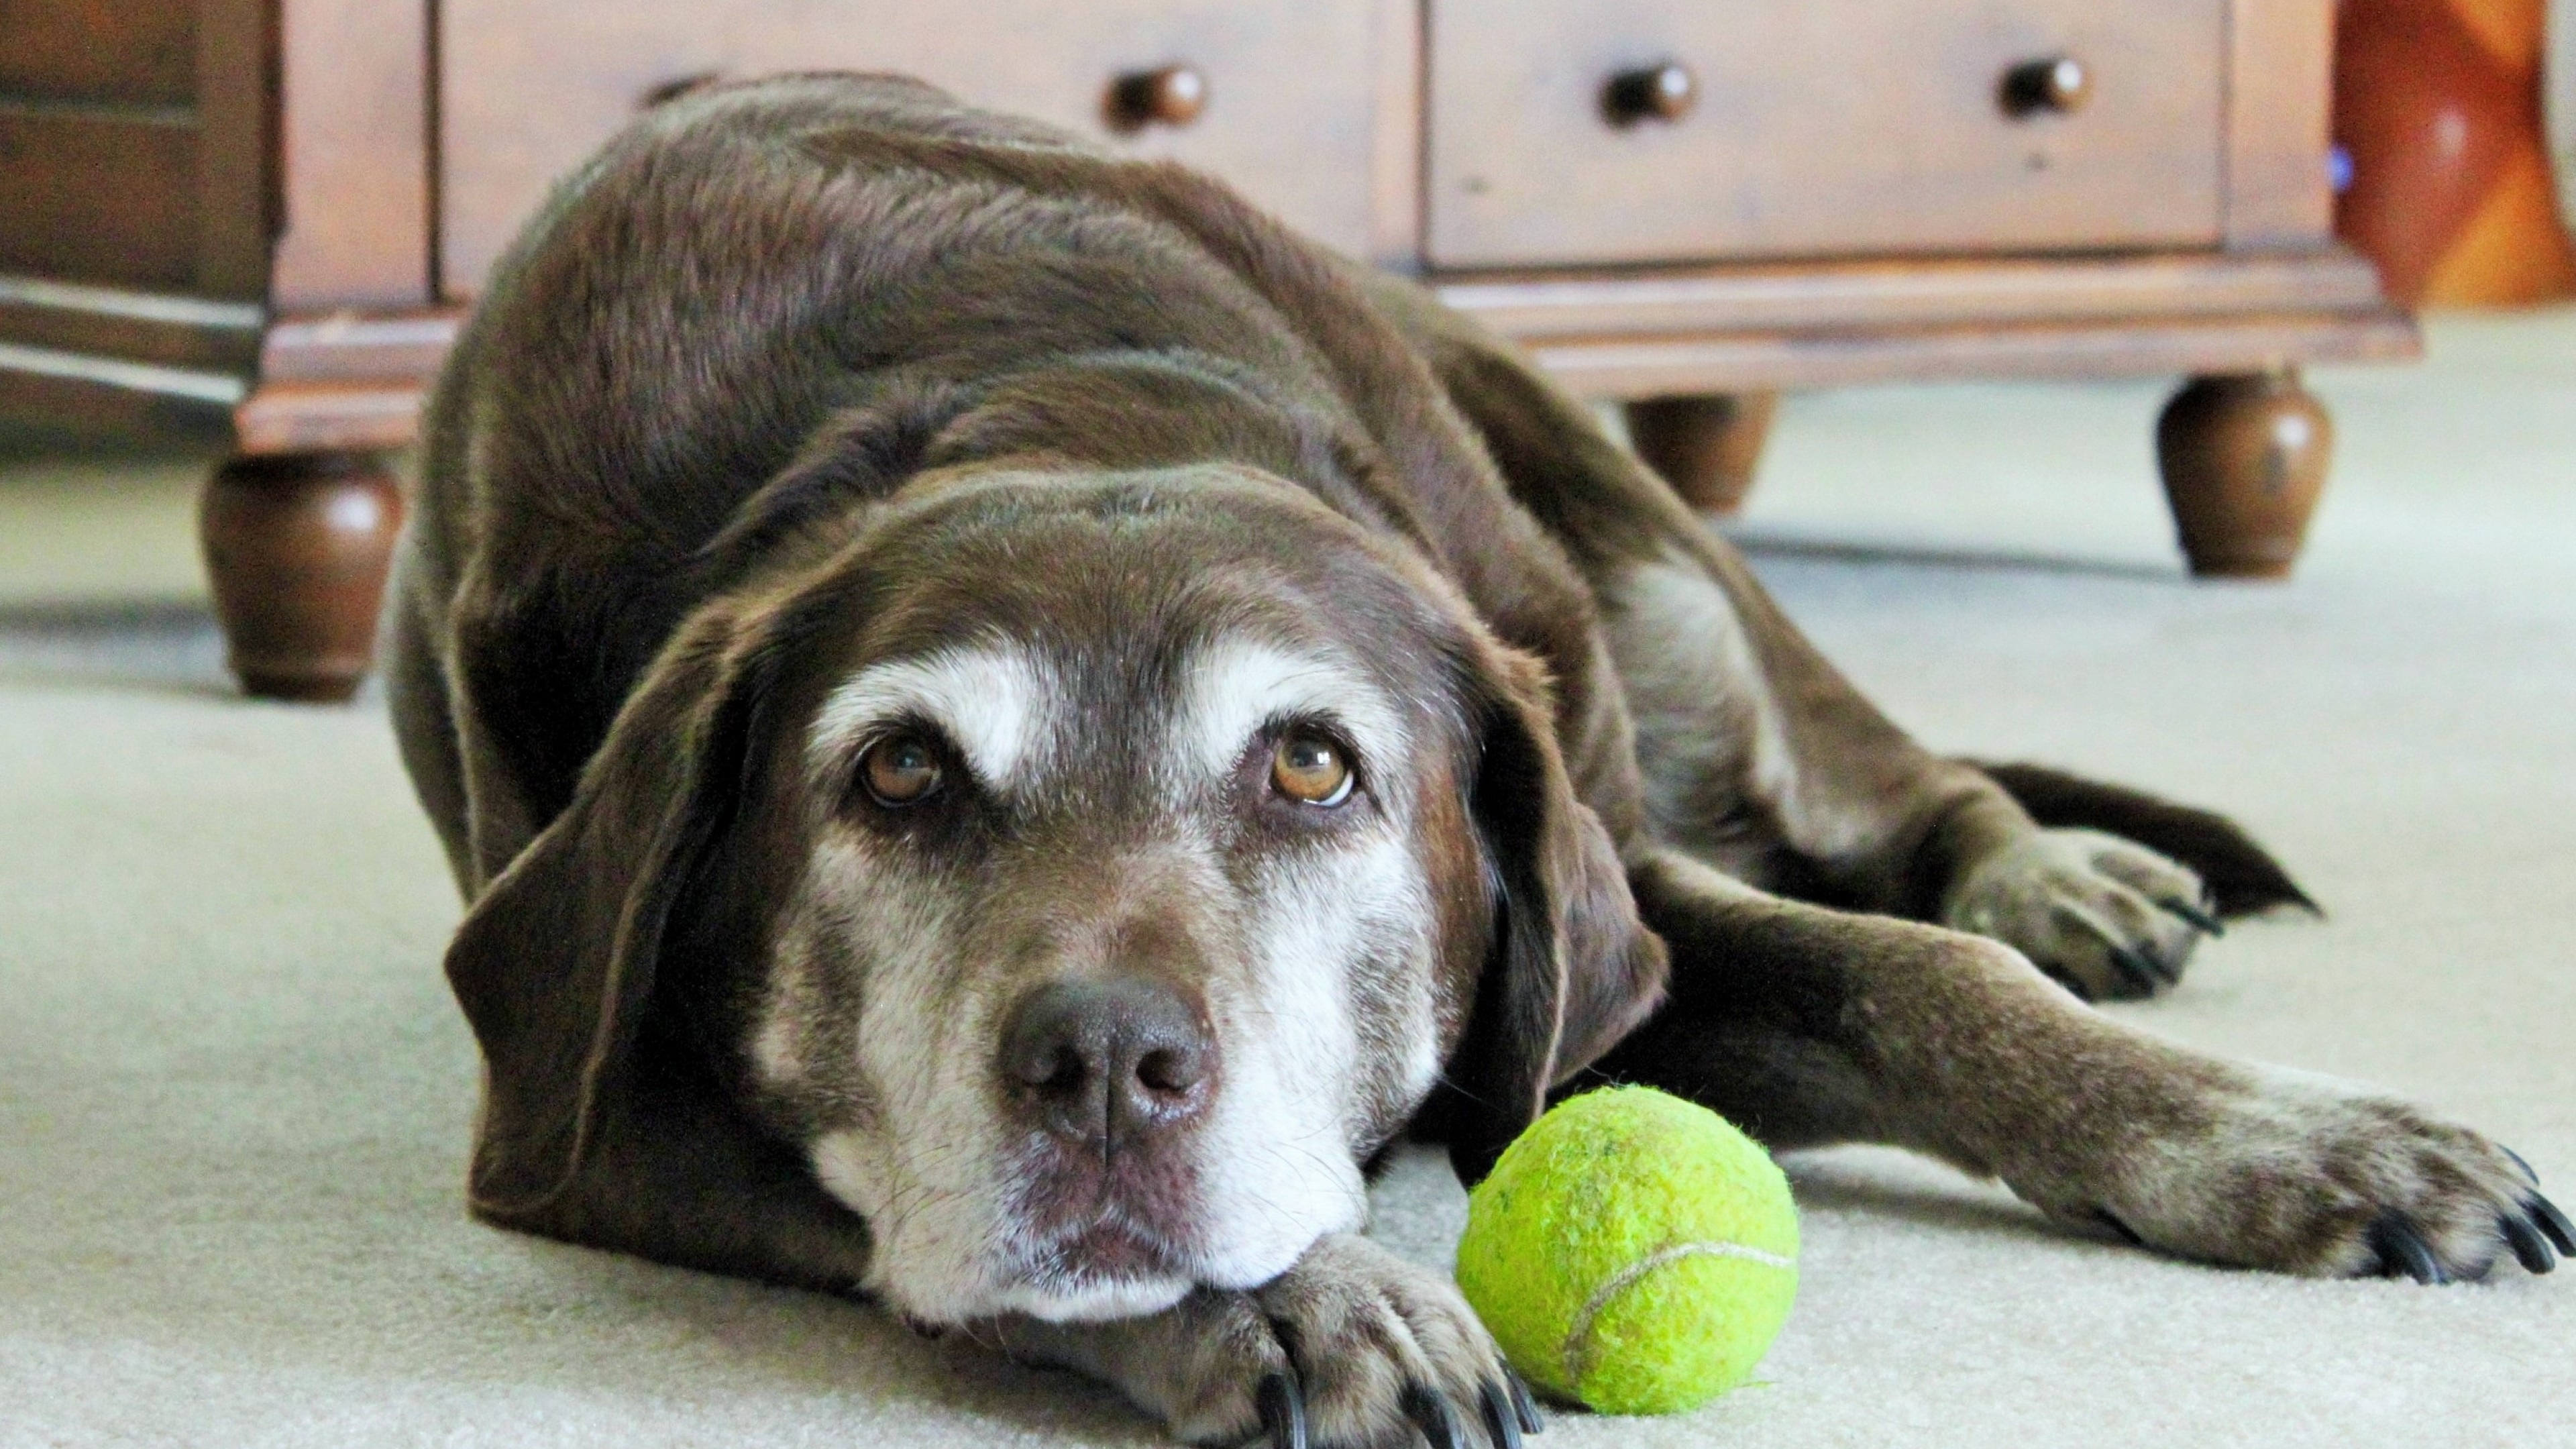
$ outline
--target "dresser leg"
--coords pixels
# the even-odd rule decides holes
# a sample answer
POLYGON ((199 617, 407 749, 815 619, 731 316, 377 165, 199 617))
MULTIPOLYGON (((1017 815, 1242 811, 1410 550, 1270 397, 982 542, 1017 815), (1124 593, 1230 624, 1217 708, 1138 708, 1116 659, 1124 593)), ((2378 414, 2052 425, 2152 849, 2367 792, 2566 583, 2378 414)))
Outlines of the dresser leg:
POLYGON ((2195 377, 2165 405, 2157 426, 2157 453, 2180 541, 2195 576, 2281 579, 2290 573, 2326 479, 2332 447, 2332 422, 2322 405, 2302 387, 2295 369, 2285 367, 2266 372, 2195 377))
POLYGON ((383 458, 367 453, 315 452, 226 459, 211 474, 201 499, 200 534, 216 611, 227 640, 229 665, 249 695, 323 703, 348 699, 372 665, 377 613, 404 501, 383 458))
POLYGON ((1750 489, 1776 407, 1776 393, 1758 392, 1726 395, 1656 397, 1628 403, 1625 410, 1632 445, 1639 456, 1667 480, 1686 503, 1698 511, 1720 514, 1736 513, 1750 489))

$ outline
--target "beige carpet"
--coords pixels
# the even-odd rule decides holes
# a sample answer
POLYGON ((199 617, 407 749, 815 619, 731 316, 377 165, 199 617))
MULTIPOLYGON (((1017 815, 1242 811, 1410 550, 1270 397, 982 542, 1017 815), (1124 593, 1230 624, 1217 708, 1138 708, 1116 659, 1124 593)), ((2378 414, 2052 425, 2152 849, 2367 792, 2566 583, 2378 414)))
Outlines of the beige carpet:
MULTIPOLYGON (((191 610, 183 463, 18 458, 0 468, 0 1312, 0 1445, 1155 1444, 1155 1433, 1100 1391, 903 1335, 870 1311, 507 1236, 466 1222, 458 1200, 474 1058, 435 966, 457 908, 373 705, 325 711, 242 704, 222 691, 212 635, 191 610)), ((2190 1042, 2402 1087, 2518 1146, 2576 1207, 2576 316, 2444 324, 2427 368, 2326 376, 2344 453, 2303 579, 2287 588, 2190 586, 2177 575, 2146 455, 2154 388, 1988 387, 1841 393, 1792 404, 1746 530, 1778 592, 1867 686, 1940 746, 2055 759, 2229 805, 2281 847, 2334 917, 2251 925, 2204 955, 2178 998, 2124 1014, 2190 1042)), ((1649 1422, 1557 1417, 1547 1445, 2382 1445, 2576 1442, 2576 1271, 2455 1288, 2298 1282, 2184 1266, 2054 1234, 2001 1193, 1895 1154, 1853 1150, 1794 1163, 1808 1238, 1801 1300, 1759 1383, 1693 1417, 1649 1422)), ((1443 1167, 1411 1160, 1381 1189, 1382 1233, 1437 1260, 1462 1206, 1443 1167)))

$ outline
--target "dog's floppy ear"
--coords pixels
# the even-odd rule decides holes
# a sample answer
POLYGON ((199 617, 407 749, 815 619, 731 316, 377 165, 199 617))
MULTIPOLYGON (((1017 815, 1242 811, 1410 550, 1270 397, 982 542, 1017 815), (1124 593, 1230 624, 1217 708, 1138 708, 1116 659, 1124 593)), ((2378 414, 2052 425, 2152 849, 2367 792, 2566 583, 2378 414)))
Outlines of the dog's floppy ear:
POLYGON ((748 1123, 686 1034, 656 1010, 656 986, 676 971, 671 955, 685 950, 693 978, 724 969, 716 954, 754 948, 759 927, 716 903, 744 900, 723 864, 739 813, 759 783, 753 745, 777 660, 797 631, 793 623, 756 624, 722 603, 690 617, 627 700, 565 809, 476 900, 447 955, 447 975, 485 1054, 485 1086, 468 1190, 474 1212, 494 1223, 699 1268, 840 1292, 860 1282, 870 1253, 864 1223, 821 1189, 799 1155, 748 1123))
POLYGON ((1651 1014, 1662 998, 1668 967, 1664 943, 1640 923, 1617 850, 1599 818, 1576 797, 1557 743, 1544 670, 1527 655, 1495 647, 1477 666, 1472 698, 1480 754, 1468 799, 1491 871, 1496 913, 1494 936, 1463 1038, 1448 1064, 1445 1122, 1453 1164, 1470 1185, 1483 1177, 1503 1149, 1543 1111, 1550 1090, 1596 1059, 1651 1014))
POLYGON ((632 694, 586 767, 570 805, 496 878, 472 907, 446 956, 447 977, 480 1043, 487 1071, 469 1190, 478 1213, 522 1226, 544 1223, 591 1153, 622 1092, 675 907, 713 839, 736 809, 753 692, 743 677, 750 652, 730 614, 712 609, 690 619, 632 694))

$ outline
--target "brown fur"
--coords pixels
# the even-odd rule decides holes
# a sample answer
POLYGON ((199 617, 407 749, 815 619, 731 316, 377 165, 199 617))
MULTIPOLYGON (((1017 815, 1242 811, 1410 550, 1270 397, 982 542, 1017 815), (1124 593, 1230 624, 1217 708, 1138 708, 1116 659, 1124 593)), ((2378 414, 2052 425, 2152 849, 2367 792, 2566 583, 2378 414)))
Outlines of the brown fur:
POLYGON ((2253 915, 2281 907, 2295 907, 2321 916, 2322 910, 2276 861, 2231 820, 2213 812, 2177 804, 2138 790, 2089 780, 2037 764, 1984 764, 1980 768, 2006 790, 2042 827, 2078 827, 2106 831, 2151 847, 2194 870, 2205 884, 2217 913, 2228 918, 2253 915))
MULTIPOLYGON (((2197 1258, 2319 1274, 2378 1269, 2392 1217, 2449 1272, 2482 1268, 2527 1189, 2491 1143, 2379 1097, 2189 1054, 2088 1012, 2073 996, 2164 989, 2181 970, 2204 872, 2226 909, 2300 896, 2266 855, 2220 818, 2024 769, 1990 773, 1927 753, 1854 692, 1665 488, 1534 370, 1423 292, 1330 257, 1186 170, 1127 162, 900 82, 812 76, 688 94, 648 116, 563 189, 500 269, 438 392, 393 617, 395 707, 406 760, 472 905, 448 968, 488 1060, 472 1201, 493 1222, 720 1270, 843 1289, 884 1268, 868 1227, 797 1155, 815 1121, 871 1110, 852 1087, 764 1088, 746 1038, 776 983, 807 861, 848 826, 800 754, 817 710, 852 668, 969 636, 1025 639, 1130 670, 1086 715, 1112 737, 1178 644, 1216 626, 1329 631, 1436 728, 1385 785, 1431 893, 1427 966, 1442 1085, 1426 1099, 1400 1083, 1401 1036, 1363 1037, 1357 1154, 1374 1153, 1409 1117, 1474 1177, 1553 1094, 1605 1077, 1656 1083, 1726 1111, 1773 1144, 1886 1140, 1998 1176, 2053 1214, 2197 1258)), ((1203 1285, 1165 1311, 1104 1323, 999 1325, 1016 1349, 1104 1374, 1188 1437, 1235 1439, 1276 1414, 1259 1387, 1293 1365, 1326 1442, 1392 1433, 1436 1390, 1476 1420, 1501 1372, 1489 1341, 1447 1285, 1335 1232, 1266 1285, 1203 1285)), ((1155 930, 1219 943, 1249 926, 1188 902, 1155 930)), ((1030 876, 1061 918, 1122 892, 1030 876)), ((1408 982, 1384 974, 1351 987, 1362 1012, 1393 1011, 1408 982)), ((859 1003, 802 1016, 815 1033, 853 1030, 859 1003)), ((1144 818, 1104 795, 1101 822, 1144 818)))

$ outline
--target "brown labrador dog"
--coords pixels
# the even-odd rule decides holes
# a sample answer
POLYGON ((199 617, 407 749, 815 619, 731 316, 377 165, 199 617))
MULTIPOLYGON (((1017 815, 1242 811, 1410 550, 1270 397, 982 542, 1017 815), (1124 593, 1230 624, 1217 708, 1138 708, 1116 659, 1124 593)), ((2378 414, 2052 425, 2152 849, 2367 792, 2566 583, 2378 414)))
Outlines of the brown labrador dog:
POLYGON ((1553 1095, 1603 1078, 1653 1083, 1717 1108, 1772 1145, 1893 1142, 2000 1179, 2058 1220, 2189 1258, 2297 1273, 2475 1277, 2507 1249, 2533 1272, 2576 1243, 2511 1155, 2474 1132, 2363 1088, 2190 1052, 2089 1011, 2082 999, 2164 991, 2217 917, 2302 899, 2276 865, 2221 818, 2033 768, 1984 769, 1927 754, 1836 675, 1668 489, 1514 353, 1420 292, 1303 242, 1214 183, 890 80, 813 76, 705 90, 660 107, 564 184, 501 267, 438 388, 393 613, 393 701, 405 759, 471 904, 447 967, 488 1063, 470 1199, 487 1221, 699 1267, 850 1293, 1103 1377, 1192 1441, 1514 1443, 1535 1417, 1454 1286, 1360 1238, 1369 1166, 1402 1133, 1442 1138, 1471 1181, 1553 1095))

